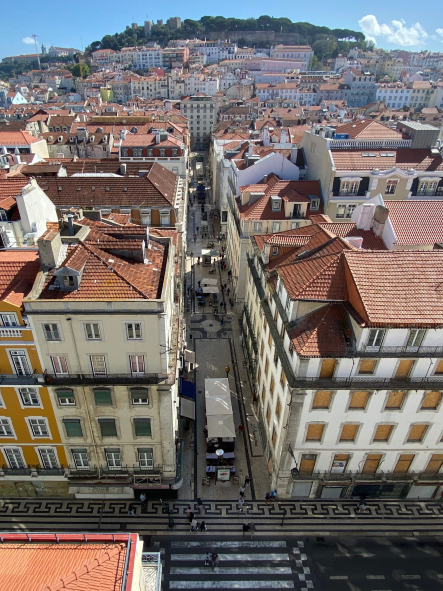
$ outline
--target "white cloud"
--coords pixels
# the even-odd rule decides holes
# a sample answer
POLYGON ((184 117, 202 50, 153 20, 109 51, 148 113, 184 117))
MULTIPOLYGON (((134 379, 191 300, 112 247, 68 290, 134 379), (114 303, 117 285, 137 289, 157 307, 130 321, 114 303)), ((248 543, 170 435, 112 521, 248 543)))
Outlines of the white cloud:
POLYGON ((29 37, 26 37, 22 38, 22 42, 26 44, 34 44, 34 40, 33 38, 28 36, 29 37))
MULTIPOLYGON (((429 36, 420 23, 416 23, 408 27, 403 19, 397 20, 393 20, 390 24, 380 23, 374 15, 367 15, 358 21, 360 28, 367 38, 375 41, 377 37, 382 37, 391 44, 404 47, 415 46, 420 46, 429 36)), ((442 31, 440 29, 436 31, 442 31)))
POLYGON ((440 29, 436 29, 436 31, 437 35, 443 37, 443 28, 438 28, 440 29))

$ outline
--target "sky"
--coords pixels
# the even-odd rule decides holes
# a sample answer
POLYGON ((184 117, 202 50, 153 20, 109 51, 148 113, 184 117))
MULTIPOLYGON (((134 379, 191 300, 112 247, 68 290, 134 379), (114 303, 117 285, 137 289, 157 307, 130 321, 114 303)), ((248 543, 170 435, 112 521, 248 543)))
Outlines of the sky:
POLYGON ((105 35, 123 31, 132 21, 140 25, 146 20, 166 19, 171 16, 195 19, 207 15, 243 18, 258 17, 263 14, 278 17, 289 17, 293 22, 302 21, 334 28, 345 28, 362 31, 367 37, 375 40, 377 46, 389 49, 402 48, 412 51, 424 49, 443 52, 443 6, 441 0, 428 0, 426 11, 417 11, 417 0, 374 0, 366 6, 354 0, 343 0, 338 4, 325 0, 317 0, 312 11, 305 6, 295 7, 296 3, 279 0, 272 1, 272 13, 268 0, 246 0, 235 5, 228 3, 222 6, 218 3, 196 0, 186 4, 178 0, 170 0, 167 8, 161 3, 150 3, 137 0, 94 2, 83 0, 75 2, 58 2, 46 0, 21 0, 3 3, 0 21, 0 58, 11 55, 35 53, 35 46, 31 35, 36 33, 38 44, 44 43, 48 49, 52 45, 82 49, 93 41, 99 40, 105 35))

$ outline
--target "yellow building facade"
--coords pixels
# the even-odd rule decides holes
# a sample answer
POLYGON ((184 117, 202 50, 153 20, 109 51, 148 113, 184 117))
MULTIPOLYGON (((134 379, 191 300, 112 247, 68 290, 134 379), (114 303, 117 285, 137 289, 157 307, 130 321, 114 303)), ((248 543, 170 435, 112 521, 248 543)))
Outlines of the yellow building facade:
POLYGON ((62 444, 49 393, 44 384, 41 366, 33 333, 23 314, 22 301, 30 290, 39 270, 40 264, 37 251, 11 251, 0 251, 0 453, 0 496, 58 496, 67 494, 67 482, 64 476, 64 468, 67 464, 64 448, 62 444))

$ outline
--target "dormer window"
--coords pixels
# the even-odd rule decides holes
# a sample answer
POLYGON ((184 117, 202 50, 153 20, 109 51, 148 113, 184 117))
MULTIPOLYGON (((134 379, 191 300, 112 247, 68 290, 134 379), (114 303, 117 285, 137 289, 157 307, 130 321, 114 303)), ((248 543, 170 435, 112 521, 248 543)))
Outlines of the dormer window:
POLYGON ((128 150, 127 148, 123 148, 122 151, 122 156, 124 157, 128 157, 128 150))
POLYGON ((75 280, 73 276, 65 275, 66 276, 62 276, 62 282, 65 287, 75 287, 75 280))
POLYGON ((163 157, 165 156, 165 149, 160 149, 160 156, 163 157))
POLYGON ((280 197, 276 197, 272 196, 271 198, 272 208, 273 211, 281 211, 281 206, 282 200, 280 197))
POLYGON ((148 149, 148 156, 152 157, 153 155, 153 151, 152 149, 148 149))
POLYGON ((315 198, 311 198, 310 205, 310 209, 313 210, 317 210, 319 209, 320 201, 319 199, 315 198))

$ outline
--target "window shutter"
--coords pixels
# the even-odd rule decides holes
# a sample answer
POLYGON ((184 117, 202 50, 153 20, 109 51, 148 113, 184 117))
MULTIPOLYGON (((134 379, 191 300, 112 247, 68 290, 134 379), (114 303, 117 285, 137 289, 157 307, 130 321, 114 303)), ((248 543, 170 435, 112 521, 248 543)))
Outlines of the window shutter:
POLYGON ((63 419, 63 423, 65 427, 66 431, 68 437, 82 437, 83 435, 82 430, 81 423, 79 419, 63 419))
POLYGON ((422 404, 421 409, 428 409, 432 410, 436 409, 439 405, 442 397, 442 393, 437 391, 431 391, 433 392, 428 392, 425 397, 422 404))
POLYGON ((131 398, 132 400, 137 399, 148 399, 149 397, 148 395, 149 393, 147 388, 131 388, 130 392, 131 394, 131 398))
POLYGON ((366 459, 365 463, 363 466, 362 473, 375 473, 380 463, 382 456, 381 454, 376 454, 378 455, 373 454, 375 455, 368 455, 366 459))
POLYGON ((323 424, 310 424, 309 423, 306 437, 306 441, 321 441, 325 425, 323 424))
POLYGON ((436 474, 440 469, 443 463, 443 455, 441 454, 434 454, 431 458, 425 470, 425 472, 429 473, 433 473, 436 474))
POLYGON ((332 396, 332 391, 317 391, 314 397, 313 405, 313 409, 327 409, 330 407, 332 396))
POLYGON ((349 405, 349 409, 365 409, 369 398, 369 392, 367 391, 355 391, 352 395, 352 397, 349 405))
POLYGON ((376 430, 376 432, 374 436, 374 441, 388 441, 388 440, 393 428, 393 425, 379 425, 376 430))
POLYGON ((99 418, 98 420, 101 432, 102 437, 115 437, 117 436, 117 432, 116 428, 115 419, 99 418))
POLYGON ((376 364, 376 360, 367 359, 363 359, 365 360, 362 360, 360 365, 359 372, 361 374, 373 374, 375 369, 376 364))
POLYGON ((151 423, 150 419, 146 418, 134 418, 134 422, 135 432, 136 436, 151 436, 151 423))
POLYGON ((61 399, 70 398, 74 398, 74 394, 73 390, 69 389, 63 390, 58 389, 56 392, 58 399, 63 398, 61 399))
POLYGON ((103 405, 112 405, 112 401, 111 390, 109 389, 94 389, 93 392, 96 406, 103 405))
POLYGON ((443 372, 443 360, 440 360, 437 365, 436 369, 435 370, 435 374, 442 374, 443 372))
POLYGON ((343 424, 342 432, 340 437, 340 441, 354 441, 358 430, 358 425, 356 424, 345 424, 344 426, 343 424))
POLYGON ((385 409, 401 409, 405 396, 405 392, 403 391, 394 391, 389 393, 388 399, 386 404, 385 409))
POLYGON ((413 425, 409 434, 408 440, 406 441, 422 441, 423 438, 426 431, 428 427, 428 425, 423 424, 419 424, 417 425, 413 425))
POLYGON ((407 473, 409 469, 414 458, 414 454, 403 454, 401 455, 400 455, 396 465, 394 469, 394 473, 407 473))

